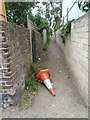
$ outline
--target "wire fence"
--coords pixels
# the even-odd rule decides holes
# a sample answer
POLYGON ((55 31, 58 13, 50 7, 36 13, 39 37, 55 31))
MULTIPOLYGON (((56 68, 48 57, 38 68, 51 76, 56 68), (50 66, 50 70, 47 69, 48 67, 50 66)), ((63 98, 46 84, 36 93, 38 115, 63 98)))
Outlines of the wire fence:
POLYGON ((82 16, 84 13, 81 13, 83 12, 79 9, 78 5, 79 4, 75 1, 72 5, 71 7, 66 9, 66 15, 64 16, 62 22, 63 20, 63 24, 66 24, 69 20, 74 19, 76 19, 82 16))

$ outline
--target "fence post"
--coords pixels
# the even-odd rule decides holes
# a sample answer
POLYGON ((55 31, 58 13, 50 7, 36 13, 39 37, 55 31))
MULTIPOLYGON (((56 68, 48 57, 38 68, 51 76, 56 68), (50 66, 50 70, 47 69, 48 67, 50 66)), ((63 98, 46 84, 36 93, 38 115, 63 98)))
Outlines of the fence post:
POLYGON ((30 42, 31 52, 31 61, 33 61, 33 57, 32 56, 33 56, 32 49, 32 24, 27 15, 27 22, 28 28, 30 31, 30 42))
POLYGON ((64 15, 63 17, 63 26, 64 24, 64 15))
POLYGON ((68 21, 68 7, 67 9, 67 23, 68 21))

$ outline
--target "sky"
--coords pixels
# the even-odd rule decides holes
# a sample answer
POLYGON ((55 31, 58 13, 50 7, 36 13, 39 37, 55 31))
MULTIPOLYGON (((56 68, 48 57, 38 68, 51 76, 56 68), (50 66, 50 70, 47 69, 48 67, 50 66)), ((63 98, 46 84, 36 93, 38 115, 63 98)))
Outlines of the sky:
MULTIPOLYGON (((69 18, 69 20, 74 19, 76 19, 82 16, 83 15, 85 14, 81 12, 83 11, 79 10, 79 8, 77 4, 75 4, 71 11, 70 11, 68 16, 69 18)), ((62 14, 62 16, 66 16, 67 12, 67 7, 68 9, 69 10, 73 4, 76 0, 63 0, 62 14)), ((37 9, 35 8, 33 12, 34 16, 37 12, 37 9)), ((45 9, 45 8, 44 7, 44 9, 45 9)), ((65 17, 65 19, 66 19, 66 18, 65 17)))
MULTIPOLYGON (((33 12, 32 10, 34 16, 35 15, 37 14, 37 8, 34 8, 33 12)), ((43 10, 45 10, 45 6, 42 5, 42 3, 39 3, 42 8, 43 6, 43 10)), ((44 15, 43 17, 45 17, 44 15)), ((41 2, 41 1, 40 0, 40 2, 41 2)))
MULTIPOLYGON (((70 10, 68 17, 69 15, 69 20, 74 19, 76 19, 82 16, 83 15, 85 14, 81 12, 83 11, 79 10, 79 8, 77 4, 75 4, 71 11, 70 10)), ((62 11, 62 16, 65 16, 67 13, 67 9, 68 7, 68 11, 76 0, 63 0, 63 11, 62 9, 63 13, 62 11)))

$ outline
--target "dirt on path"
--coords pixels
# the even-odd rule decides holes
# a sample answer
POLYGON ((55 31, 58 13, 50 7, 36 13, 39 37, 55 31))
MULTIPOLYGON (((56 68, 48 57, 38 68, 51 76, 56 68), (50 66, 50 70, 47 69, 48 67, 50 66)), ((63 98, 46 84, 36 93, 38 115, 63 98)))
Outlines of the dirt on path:
POLYGON ((54 98, 43 85, 40 85, 39 89, 39 93, 38 94, 35 98, 35 101, 32 107, 28 108, 25 111, 24 109, 20 110, 19 111, 18 107, 11 107, 3 110, 3 117, 6 118, 88 118, 88 108, 85 107, 78 93, 73 84, 72 80, 73 80, 70 74, 69 74, 67 66, 65 64, 63 55, 60 49, 57 44, 53 41, 50 44, 47 52, 48 56, 45 63, 50 71, 52 76, 52 79, 55 91, 56 91, 56 95, 54 98))

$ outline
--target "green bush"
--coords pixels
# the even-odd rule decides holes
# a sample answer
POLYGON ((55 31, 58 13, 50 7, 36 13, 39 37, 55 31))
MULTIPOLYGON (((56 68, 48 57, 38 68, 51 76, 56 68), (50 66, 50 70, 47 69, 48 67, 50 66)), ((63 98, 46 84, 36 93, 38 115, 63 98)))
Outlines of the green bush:
POLYGON ((71 30, 71 25, 72 21, 73 21, 75 20, 71 20, 69 21, 62 27, 61 34, 62 41, 65 45, 65 41, 68 35, 70 34, 71 30))
POLYGON ((41 34, 44 29, 48 30, 49 29, 49 25, 47 19, 46 19, 40 16, 42 15, 39 14, 35 14, 37 15, 33 16, 33 21, 37 26, 39 32, 40 32, 41 34))
POLYGON ((90 11, 90 0, 84 0, 84 2, 80 0, 79 0, 78 5, 80 10, 82 10, 82 12, 86 12, 90 11))

